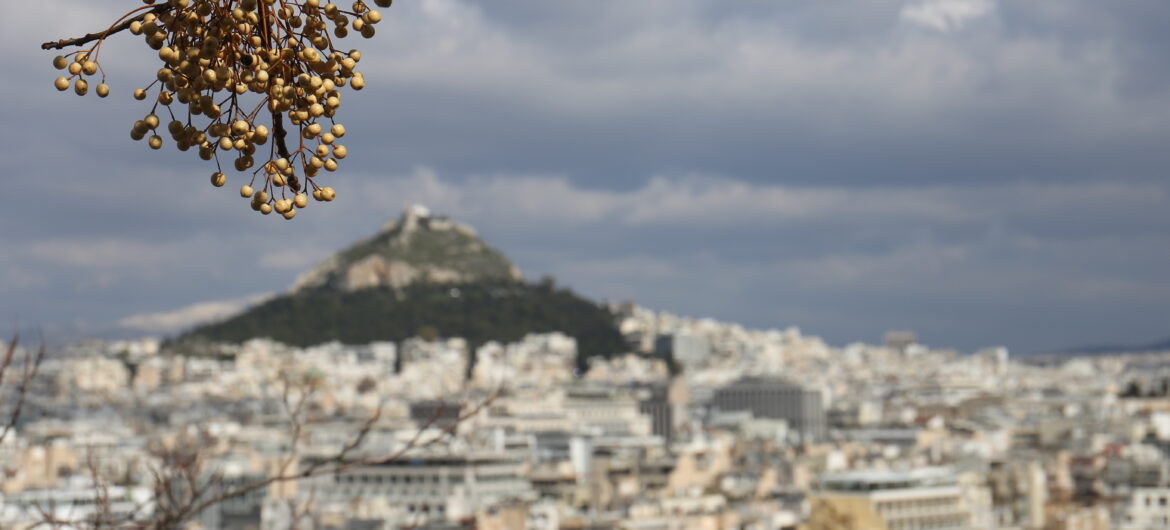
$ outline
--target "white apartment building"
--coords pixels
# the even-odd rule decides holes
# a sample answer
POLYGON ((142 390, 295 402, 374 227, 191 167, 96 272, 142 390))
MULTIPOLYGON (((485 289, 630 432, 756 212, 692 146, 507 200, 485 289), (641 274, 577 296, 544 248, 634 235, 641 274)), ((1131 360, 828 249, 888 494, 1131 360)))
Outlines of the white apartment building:
POLYGON ((876 530, 976 530, 987 526, 991 507, 975 505, 970 494, 960 484, 958 476, 949 468, 921 468, 909 471, 855 471, 822 475, 817 482, 817 487, 810 497, 812 511, 811 520, 849 520, 854 527, 876 530))
MULTIPOLYGON (((76 477, 60 487, 51 489, 29 490, 18 493, 0 494, 0 528, 18 528, 41 521, 43 517, 42 509, 58 521, 88 521, 98 514, 101 507, 97 501, 93 482, 83 477, 76 477)), ((126 517, 144 517, 152 514, 153 506, 149 501, 152 493, 145 488, 128 488, 109 484, 106 488, 108 507, 104 509, 105 514, 116 519, 126 517)))
POLYGON ((1170 488, 1137 488, 1132 491, 1129 504, 1122 519, 1117 526, 1121 530, 1153 530, 1170 529, 1170 488))
POLYGON ((503 455, 436 455, 408 456, 383 464, 358 468, 331 475, 314 478, 312 483, 300 488, 302 492, 315 491, 319 502, 342 502, 350 500, 380 498, 388 506, 398 508, 414 523, 430 521, 457 521, 474 515, 477 511, 510 499, 533 500, 537 495, 523 475, 523 460, 503 455))

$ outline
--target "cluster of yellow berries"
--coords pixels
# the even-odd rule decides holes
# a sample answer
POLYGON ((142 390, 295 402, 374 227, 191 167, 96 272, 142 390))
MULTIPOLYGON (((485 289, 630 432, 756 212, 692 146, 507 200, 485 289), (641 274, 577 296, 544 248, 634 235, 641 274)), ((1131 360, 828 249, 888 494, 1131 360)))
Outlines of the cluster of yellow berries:
MULTIPOLYGON (((90 89, 86 78, 101 71, 98 58, 105 37, 124 29, 144 38, 163 64, 148 87, 134 90, 133 98, 153 101, 149 114, 134 123, 129 134, 133 140, 146 140, 151 149, 163 147, 161 112, 169 118, 165 130, 179 151, 197 150, 200 159, 215 161, 218 169, 210 178, 215 187, 225 186, 227 179, 220 164, 220 156, 231 157, 234 170, 251 174, 251 180, 240 188, 241 195, 250 198, 252 209, 263 214, 278 213, 290 220, 307 205, 310 194, 316 201, 332 201, 335 191, 314 181, 322 169, 332 173, 349 152, 339 141, 347 133, 344 126, 334 121, 345 86, 359 91, 366 84, 363 75, 356 68, 363 55, 357 50, 341 51, 333 40, 346 37, 351 30, 369 39, 382 15, 362 0, 355 0, 348 10, 320 0, 150 0, 143 0, 144 5, 126 14, 101 36, 76 41, 95 42, 94 46, 52 59, 55 67, 69 73, 55 80, 55 87, 85 95, 90 89), (259 95, 259 101, 248 107, 243 101, 248 94, 259 95), (263 118, 271 118, 271 128, 258 122, 263 118)), ((102 98, 110 93, 103 76, 95 91, 102 98)), ((389 7, 392 0, 373 0, 378 7, 389 7)), ((63 41, 45 45, 59 48, 73 43, 63 41)))
MULTIPOLYGON (((68 90, 72 86, 77 95, 87 95, 89 88, 89 83, 84 77, 94 75, 98 72, 100 67, 96 61, 90 59, 89 53, 81 52, 73 55, 72 62, 64 56, 56 56, 53 60, 53 66, 59 70, 67 70, 70 75, 69 77, 58 77, 54 82, 55 87, 61 91, 68 90)), ((103 82, 99 83, 95 89, 95 93, 100 97, 106 97, 109 93, 109 87, 104 81, 104 72, 103 75, 103 82)))

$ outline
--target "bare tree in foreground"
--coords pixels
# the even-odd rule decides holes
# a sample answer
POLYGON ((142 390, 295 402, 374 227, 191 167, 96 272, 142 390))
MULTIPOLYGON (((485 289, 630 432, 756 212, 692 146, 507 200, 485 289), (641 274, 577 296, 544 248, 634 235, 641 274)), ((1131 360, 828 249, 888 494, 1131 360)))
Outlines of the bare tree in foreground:
MULTIPOLYGON (((88 469, 94 481, 93 510, 82 518, 61 518, 49 507, 40 507, 40 521, 27 528, 102 530, 116 529, 167 530, 185 528, 207 510, 227 501, 265 490, 269 487, 396 461, 409 453, 448 440, 463 422, 478 414, 502 393, 498 388, 481 400, 460 408, 459 414, 451 421, 448 408, 440 406, 421 424, 405 444, 388 454, 371 454, 364 445, 382 417, 381 405, 350 434, 340 449, 330 454, 304 458, 302 443, 307 428, 306 407, 320 388, 319 380, 282 376, 281 402, 287 417, 288 453, 279 460, 275 472, 266 477, 239 484, 229 484, 220 471, 209 467, 207 449, 210 437, 203 431, 181 438, 171 445, 156 448, 154 455, 160 463, 151 469, 152 494, 150 500, 121 513, 113 508, 118 499, 111 499, 108 481, 101 476, 92 457, 87 459, 88 469)), ((310 516, 314 502, 315 492, 304 504, 290 498, 290 530, 298 530, 310 516)), ((29 357, 34 368, 26 373, 34 375, 39 356, 29 357)))
POLYGON ((45 355, 45 348, 43 344, 35 351, 19 348, 19 334, 14 334, 13 338, 3 347, 3 354, 0 360, 0 415, 4 422, 0 430, 0 442, 4 441, 15 428, 22 414, 32 382, 37 376, 45 355))

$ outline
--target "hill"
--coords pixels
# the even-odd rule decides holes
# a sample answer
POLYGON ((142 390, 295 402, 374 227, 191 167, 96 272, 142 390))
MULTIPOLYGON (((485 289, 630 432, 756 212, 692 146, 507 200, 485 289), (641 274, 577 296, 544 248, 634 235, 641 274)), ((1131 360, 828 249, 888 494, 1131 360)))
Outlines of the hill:
POLYGON ((201 342, 239 342, 263 336, 292 345, 306 346, 335 340, 355 344, 386 340, 399 341, 413 337, 434 338, 464 337, 474 347, 488 341, 515 341, 530 333, 560 331, 577 338, 579 363, 592 356, 608 356, 628 349, 615 325, 615 316, 606 308, 546 280, 538 284, 526 283, 508 258, 479 239, 473 230, 414 206, 397 221, 387 224, 379 233, 333 255, 297 280, 290 291, 220 322, 200 326, 175 339, 176 346, 201 342))

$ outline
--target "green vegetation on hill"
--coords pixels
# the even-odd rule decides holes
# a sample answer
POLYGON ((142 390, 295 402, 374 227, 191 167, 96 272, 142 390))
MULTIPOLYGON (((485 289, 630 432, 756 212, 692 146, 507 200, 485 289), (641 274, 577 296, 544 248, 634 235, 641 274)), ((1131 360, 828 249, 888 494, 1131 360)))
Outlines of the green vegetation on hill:
POLYGON ((608 310, 565 289, 556 289, 550 284, 531 285, 517 282, 480 283, 454 285, 416 284, 398 290, 382 287, 347 292, 329 289, 307 290, 273 299, 225 321, 196 328, 178 339, 176 344, 201 339, 219 342, 240 342, 257 337, 267 337, 290 345, 307 346, 336 340, 344 343, 359 344, 385 340, 398 341, 417 336, 425 338, 464 337, 474 347, 492 340, 504 342, 515 341, 530 333, 559 331, 577 339, 579 363, 592 356, 610 356, 628 349, 615 325, 614 316, 608 310))

